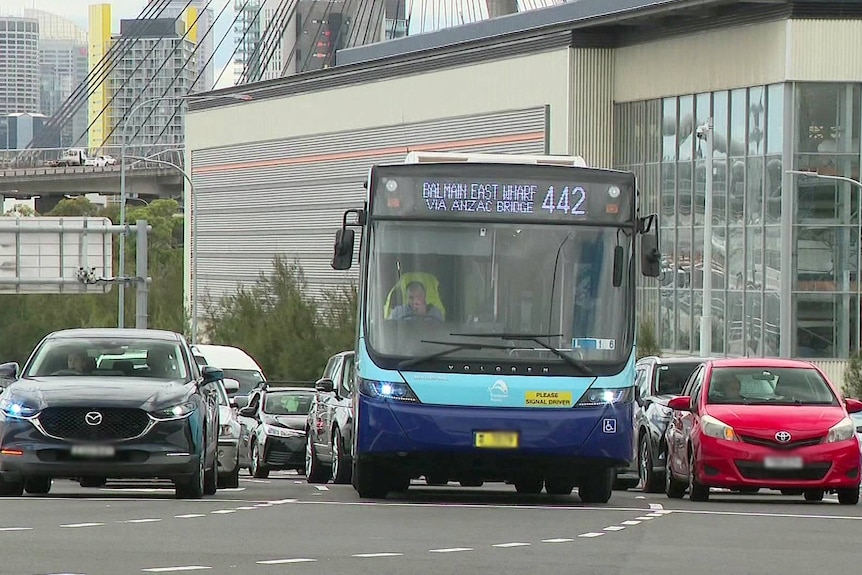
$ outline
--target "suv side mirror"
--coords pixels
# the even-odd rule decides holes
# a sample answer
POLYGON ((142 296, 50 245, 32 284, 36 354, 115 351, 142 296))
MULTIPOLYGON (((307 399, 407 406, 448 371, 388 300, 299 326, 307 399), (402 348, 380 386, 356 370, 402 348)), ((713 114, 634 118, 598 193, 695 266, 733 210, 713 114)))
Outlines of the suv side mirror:
POLYGON ((0 364, 0 378, 9 379, 14 380, 18 378, 20 367, 17 362, 7 362, 9 363, 0 364))
POLYGON ((223 381, 223 383, 226 393, 230 394, 237 393, 240 388, 240 383, 236 379, 226 378, 223 381))
POLYGON ((246 406, 238 410, 238 414, 245 417, 254 418, 256 415, 256 411, 257 411, 254 407, 250 406, 246 406))
POLYGON ((242 396, 238 395, 230 399, 230 404, 234 407, 241 409, 247 406, 249 401, 248 396, 242 396))
POLYGON ((334 382, 328 378, 324 378, 317 381, 315 385, 316 391, 323 393, 328 393, 333 392, 335 387, 334 382))
POLYGON ((224 372, 220 369, 209 365, 201 366, 201 372, 203 379, 203 383, 206 384, 212 383, 224 379, 224 372))

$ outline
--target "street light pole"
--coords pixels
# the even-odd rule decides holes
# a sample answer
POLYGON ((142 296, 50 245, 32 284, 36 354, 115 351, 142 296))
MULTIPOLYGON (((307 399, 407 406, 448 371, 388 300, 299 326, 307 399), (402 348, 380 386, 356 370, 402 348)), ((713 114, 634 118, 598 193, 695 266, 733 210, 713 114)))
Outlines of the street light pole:
MULTIPOLYGON (((119 223, 124 229, 119 236, 119 277, 124 279, 125 265, 126 212, 125 208, 126 196, 126 165, 125 161, 127 144, 127 132, 129 124, 129 119, 133 117, 138 110, 145 105, 165 101, 183 101, 191 99, 202 100, 225 98, 243 101, 253 100, 252 96, 245 94, 229 94, 205 96, 194 94, 189 94, 182 96, 164 96, 146 99, 133 106, 122 118, 121 129, 121 136, 120 205, 119 223)), ((125 295, 124 297, 125 285, 123 280, 119 283, 118 320, 118 327, 123 329, 124 325, 125 295)))
POLYGON ((856 187, 858 191, 856 195, 857 199, 857 263, 856 286, 857 303, 856 326, 856 347, 857 353, 862 350, 862 287, 860 287, 860 274, 862 274, 862 182, 847 177, 822 174, 813 171, 793 170, 786 170, 786 174, 791 174, 820 179, 836 181, 847 183, 856 187))
POLYGON ((713 118, 709 117, 706 124, 697 128, 697 138, 705 140, 705 169, 706 173, 705 184, 704 213, 702 270, 702 305, 700 329, 700 347, 699 352, 701 357, 710 357, 712 353, 712 279, 713 193, 713 139, 714 131, 713 118))

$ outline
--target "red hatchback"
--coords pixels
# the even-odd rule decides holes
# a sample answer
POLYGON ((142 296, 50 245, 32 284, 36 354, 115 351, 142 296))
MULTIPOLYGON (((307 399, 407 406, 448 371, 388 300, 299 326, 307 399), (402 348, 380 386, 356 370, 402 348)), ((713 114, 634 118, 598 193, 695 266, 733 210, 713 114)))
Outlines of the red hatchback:
POLYGON ((671 399, 668 405, 674 412, 665 437, 668 448, 666 483, 666 494, 672 498, 682 498, 687 489, 693 501, 707 501, 710 487, 727 488, 744 492, 761 488, 777 489, 786 494, 804 494, 807 500, 820 501, 826 491, 836 491, 840 503, 850 505, 858 504, 860 483, 860 445, 855 433, 855 424, 847 414, 862 411, 862 401, 844 398, 819 369, 807 361, 760 359, 727 359, 706 361, 692 373, 681 396, 671 399))

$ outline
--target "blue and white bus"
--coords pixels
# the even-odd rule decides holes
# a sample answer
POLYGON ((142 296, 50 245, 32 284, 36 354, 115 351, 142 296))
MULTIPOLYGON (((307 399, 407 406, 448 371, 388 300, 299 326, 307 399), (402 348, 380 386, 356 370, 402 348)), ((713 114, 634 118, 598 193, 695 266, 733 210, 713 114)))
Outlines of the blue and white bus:
POLYGON ((377 498, 408 488, 412 479, 423 477, 430 484, 456 482, 475 487, 488 481, 513 483, 519 493, 570 494, 576 485, 583 502, 604 503, 610 498, 615 468, 628 465, 633 456, 636 266, 646 277, 660 274, 656 216, 639 217, 634 174, 587 167, 580 157, 428 153, 411 152, 403 164, 373 166, 370 170, 366 206, 345 212, 342 229, 337 233, 332 268, 349 269, 354 261, 355 227, 361 227, 358 319, 355 372, 354 429, 352 444, 353 485, 362 498, 377 498), (642 256, 634 258, 637 237, 642 256))

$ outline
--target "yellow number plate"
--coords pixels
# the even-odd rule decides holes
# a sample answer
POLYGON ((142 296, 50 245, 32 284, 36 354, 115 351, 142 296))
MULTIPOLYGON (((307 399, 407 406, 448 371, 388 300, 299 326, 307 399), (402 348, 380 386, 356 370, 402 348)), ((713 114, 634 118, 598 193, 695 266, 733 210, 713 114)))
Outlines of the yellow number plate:
POLYGON ((479 448, 507 448, 509 449, 518 448, 519 444, 519 436, 517 432, 475 432, 475 446, 479 448))

